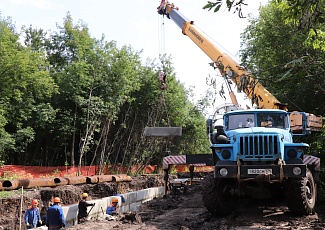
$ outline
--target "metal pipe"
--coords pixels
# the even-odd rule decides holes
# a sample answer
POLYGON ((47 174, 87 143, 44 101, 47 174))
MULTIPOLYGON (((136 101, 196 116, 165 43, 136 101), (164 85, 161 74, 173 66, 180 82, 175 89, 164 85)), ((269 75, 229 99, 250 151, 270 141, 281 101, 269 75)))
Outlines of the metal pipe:
POLYGON ((16 189, 23 187, 25 188, 42 187, 54 187, 56 186, 54 182, 53 178, 32 178, 34 179, 30 179, 12 180, 7 180, 3 181, 2 185, 3 189, 7 190, 11 190, 16 189))
POLYGON ((0 181, 0 190, 14 190, 23 187, 26 189, 37 187, 52 187, 64 185, 71 185, 91 183, 112 182, 112 181, 119 182, 128 182, 133 181, 131 177, 125 174, 120 174, 116 175, 100 175, 87 177, 83 176, 78 176, 63 178, 64 177, 50 178, 38 178, 26 179, 6 180, 0 181))
POLYGON ((70 185, 79 184, 85 184, 86 182, 86 177, 82 176, 74 176, 76 177, 71 177, 65 178, 68 180, 68 184, 70 185))
POLYGON ((98 176, 88 176, 90 177, 86 177, 86 183, 89 184, 97 184, 99 180, 98 176))
POLYGON ((113 176, 111 175, 98 175, 98 181, 99 183, 104 182, 112 182, 113 180, 113 176))
POLYGON ((120 182, 128 182, 132 181, 132 178, 129 176, 125 174, 120 174, 116 175, 112 175, 113 179, 113 181, 120 182))
POLYGON ((69 183, 68 179, 67 178, 57 177, 58 178, 54 178, 54 182, 57 186, 66 185, 69 183))

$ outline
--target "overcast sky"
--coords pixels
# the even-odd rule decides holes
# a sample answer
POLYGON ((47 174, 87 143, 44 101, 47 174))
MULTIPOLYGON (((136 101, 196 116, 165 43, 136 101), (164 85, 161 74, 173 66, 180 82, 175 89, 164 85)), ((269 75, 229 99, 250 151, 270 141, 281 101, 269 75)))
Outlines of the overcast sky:
MULTIPOLYGON (((162 21, 162 16, 156 13, 161 0, 37 0, 0 0, 0 10, 2 18, 11 17, 18 31, 24 25, 39 29, 57 31, 56 24, 63 25, 63 19, 69 11, 76 24, 78 20, 84 21, 88 26, 91 36, 100 39, 103 33, 108 41, 115 40, 118 46, 129 45, 136 51, 142 50, 142 57, 144 62, 147 58, 158 59, 160 53, 164 52, 171 55, 177 77, 187 88, 191 86, 195 87, 196 99, 206 94, 206 78, 209 74, 215 76, 215 72, 208 64, 210 60, 190 39, 182 34, 180 29, 173 21, 166 18, 162 21)), ((240 48, 240 34, 248 24, 248 20, 238 18, 237 14, 223 10, 217 13, 202 9, 208 0, 174 0, 173 2, 184 16, 190 20, 220 46, 233 56, 239 59, 237 55, 240 48)), ((257 17, 260 3, 266 4, 267 0, 247 0, 248 6, 243 9, 246 16, 249 12, 257 17)), ((220 104, 226 102, 219 97, 220 104)), ((217 82, 222 82, 222 78, 218 78, 217 82)), ((241 104, 245 103, 240 100, 241 104)))

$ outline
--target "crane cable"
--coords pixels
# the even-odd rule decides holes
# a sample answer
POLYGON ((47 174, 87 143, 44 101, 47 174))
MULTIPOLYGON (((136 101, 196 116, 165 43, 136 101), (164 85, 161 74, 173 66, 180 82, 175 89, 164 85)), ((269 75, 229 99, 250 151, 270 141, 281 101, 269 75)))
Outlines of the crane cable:
POLYGON ((160 88, 162 92, 161 91, 160 106, 160 110, 162 111, 161 115, 163 115, 164 111, 166 113, 167 121, 167 125, 170 126, 170 121, 168 112, 165 100, 165 91, 167 87, 166 84, 166 76, 163 56, 165 53, 165 35, 164 24, 165 26, 164 20, 164 15, 160 21, 161 16, 159 14, 158 17, 158 25, 159 49, 159 58, 162 63, 162 71, 159 72, 158 79, 161 84, 160 88))
MULTIPOLYGON (((162 71, 160 71, 158 75, 158 79, 161 85, 160 84, 161 93, 160 102, 160 106, 157 110, 161 111, 161 118, 163 118, 163 116, 164 112, 165 112, 167 120, 167 126, 170 127, 170 120, 167 107, 166 105, 165 96, 165 91, 167 87, 166 84, 166 78, 164 60, 165 57, 163 56, 165 53, 165 43, 164 16, 158 15, 158 28, 159 48, 159 59, 162 63, 162 71)), ((165 140, 165 153, 169 152, 168 147, 168 140, 165 140)))

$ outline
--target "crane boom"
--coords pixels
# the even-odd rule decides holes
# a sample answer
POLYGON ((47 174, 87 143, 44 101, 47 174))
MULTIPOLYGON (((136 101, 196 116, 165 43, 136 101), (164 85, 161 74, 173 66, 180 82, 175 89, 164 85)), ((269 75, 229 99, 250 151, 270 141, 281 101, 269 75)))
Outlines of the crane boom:
POLYGON ((174 5, 169 3, 165 0, 163 0, 158 8, 158 13, 162 15, 166 15, 168 19, 172 19, 182 30, 182 33, 190 38, 212 61, 213 67, 219 69, 222 76, 228 75, 233 82, 237 85, 242 84, 244 78, 246 81, 246 87, 242 89, 246 95, 256 104, 258 108, 271 109, 282 109, 287 110, 287 104, 282 104, 266 89, 255 79, 251 75, 249 72, 242 67, 230 56, 220 48, 219 48, 211 41, 207 38, 205 34, 196 27, 193 21, 188 20, 174 5))
MULTIPOLYGON (((174 21, 182 31, 182 33, 191 39, 212 61, 211 66, 220 71, 221 75, 225 78, 229 77, 247 96, 259 109, 279 109, 287 111, 287 104, 281 103, 256 79, 243 67, 229 55, 220 48, 213 42, 199 29, 195 26, 194 22, 187 19, 179 10, 175 5, 170 3, 166 0, 162 0, 160 5, 157 9, 158 13, 174 21)), ((298 117, 298 112, 293 112, 290 116, 290 120, 292 131, 296 133, 299 133, 306 128, 311 131, 321 131, 323 124, 322 117, 309 113, 304 113, 304 116, 300 115, 298 117)), ((238 103, 233 92, 230 90, 230 97, 234 105, 238 106, 238 103)))

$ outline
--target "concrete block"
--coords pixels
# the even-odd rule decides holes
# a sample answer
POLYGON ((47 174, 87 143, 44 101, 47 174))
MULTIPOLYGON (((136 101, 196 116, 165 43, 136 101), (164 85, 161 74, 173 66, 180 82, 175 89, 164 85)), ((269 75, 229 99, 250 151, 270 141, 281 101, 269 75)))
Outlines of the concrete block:
POLYGON ((142 204, 142 202, 137 202, 130 204, 130 211, 134 212, 139 211, 140 208, 142 204))
POLYGON ((125 199, 125 203, 129 204, 132 203, 136 202, 137 200, 137 192, 131 192, 127 193, 123 195, 125 199))
MULTIPOLYGON (((164 195, 164 187, 162 186, 160 187, 150 188, 138 191, 122 194, 124 197, 126 202, 122 204, 121 197, 115 196, 119 199, 119 203, 118 212, 123 213, 131 211, 138 211, 140 208, 142 203, 149 201, 156 197, 164 195)), ((94 203, 96 204, 91 211, 88 218, 99 218, 103 216, 106 212, 107 207, 111 204, 111 201, 114 196, 110 196, 112 197, 108 197, 96 200, 91 200, 87 202, 94 203)), ((64 215, 66 219, 67 227, 69 227, 77 224, 78 203, 77 204, 69 205, 62 207, 64 215)), ((89 211, 91 207, 88 207, 88 211, 89 211)))
POLYGON ((162 137, 177 136, 182 136, 182 127, 145 127, 144 134, 144 136, 158 136, 162 137))

